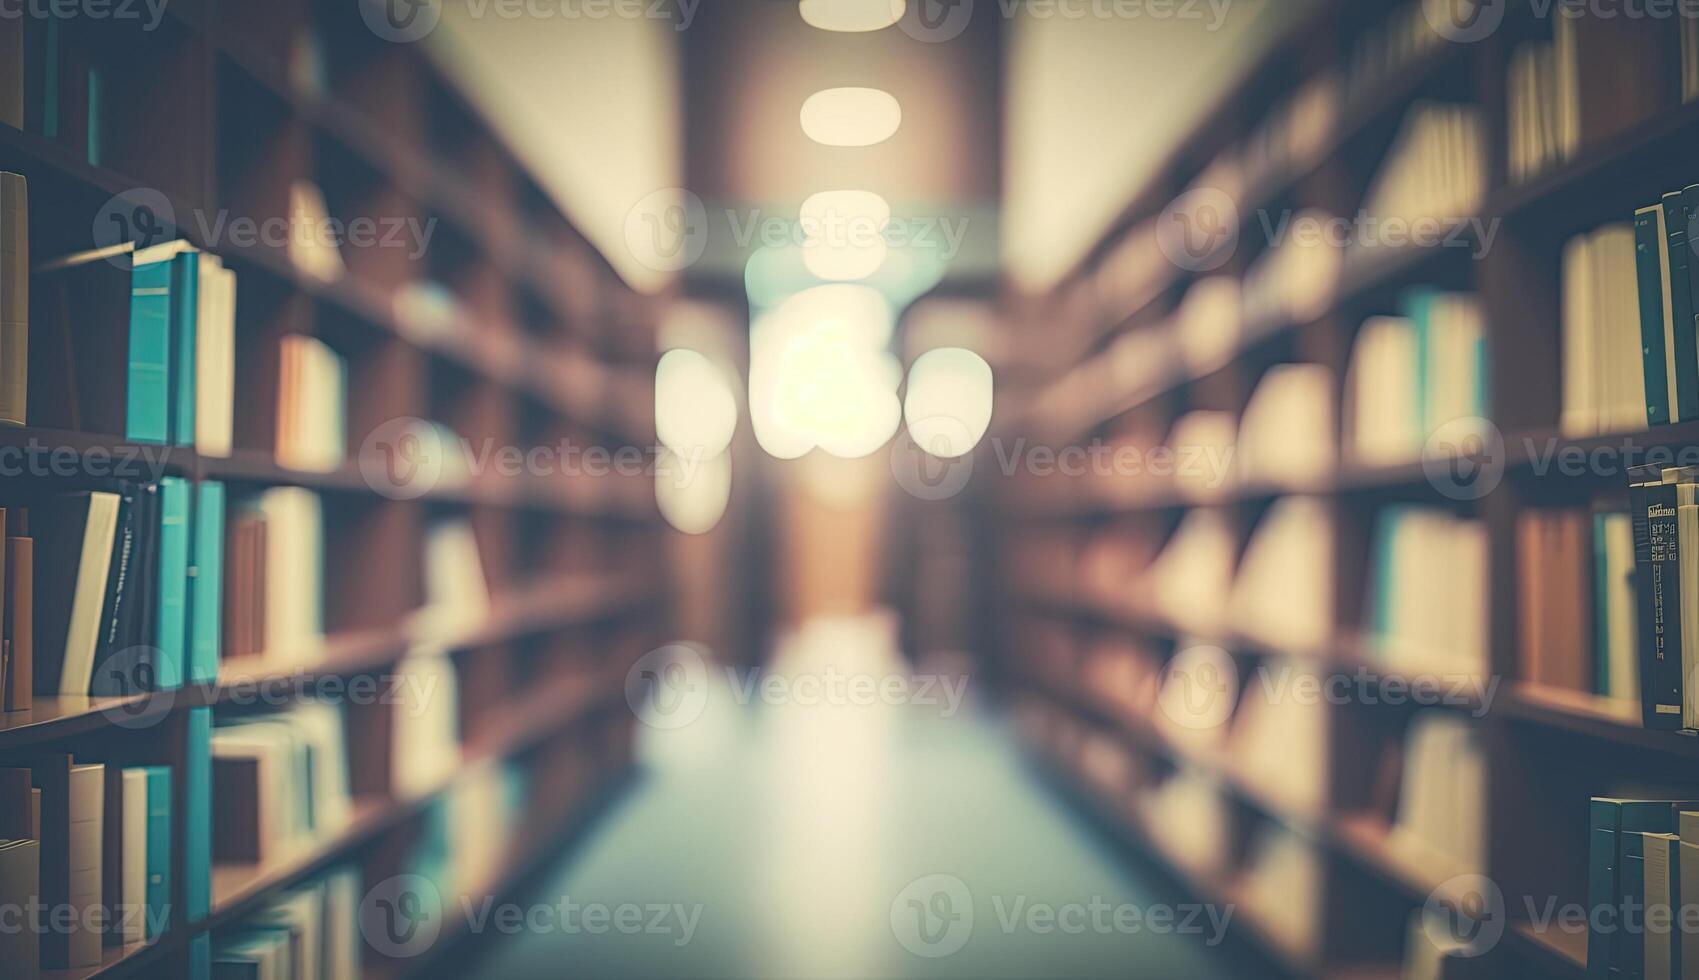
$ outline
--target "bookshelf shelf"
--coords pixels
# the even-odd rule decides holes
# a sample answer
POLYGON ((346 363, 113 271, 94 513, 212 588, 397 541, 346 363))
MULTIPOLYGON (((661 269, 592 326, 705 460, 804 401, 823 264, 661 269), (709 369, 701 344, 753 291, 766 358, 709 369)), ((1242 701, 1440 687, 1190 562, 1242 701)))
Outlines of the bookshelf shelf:
MULTIPOLYGON (((95 264, 86 303, 79 273, 37 269, 30 327, 30 351, 64 351, 30 370, 30 427, 0 428, 0 482, 34 513, 39 501, 122 478, 125 492, 171 476, 188 489, 184 672, 214 681, 125 698, 36 697, 32 710, 0 715, 0 768, 34 768, 44 756, 119 767, 162 766, 171 770, 172 909, 186 911, 206 860, 185 845, 238 815, 228 754, 208 759, 242 721, 265 721, 259 740, 291 731, 289 752, 343 752, 355 816, 341 831, 262 866, 214 868, 210 917, 190 925, 182 913, 152 946, 109 950, 89 969, 43 973, 49 980, 204 975, 206 955, 285 893, 351 879, 361 889, 412 869, 411 850, 433 833, 452 850, 454 807, 437 807, 475 778, 512 784, 488 815, 525 828, 490 885, 504 888, 565 845, 583 803, 628 768, 633 721, 622 712, 624 669, 663 639, 670 596, 659 568, 662 527, 648 472, 573 466, 561 451, 652 452, 655 328, 668 298, 633 293, 460 89, 452 71, 427 45, 392 45, 371 34, 352 5, 332 0, 195 0, 169 6, 159 31, 124 33, 128 24, 26 39, 26 59, 52 57, 62 70, 24 79, 29 132, 0 124, 0 171, 23 175, 29 188, 29 253, 37 265, 107 244, 106 208, 140 190, 157 190, 173 213, 163 231, 218 257, 239 282, 231 341, 234 424, 228 453, 139 445, 107 433, 137 431, 130 406, 102 398, 127 383, 122 285, 95 264), (422 419, 474 449, 557 452, 550 475, 494 466, 398 496, 372 484, 367 445, 388 423, 422 419), (432 232, 412 249, 340 242, 329 252, 239 234, 229 222, 330 221, 347 230, 363 218, 432 232), (450 685, 423 732, 383 700, 362 704, 351 684, 389 673, 450 685), (303 420, 303 378, 328 363, 341 373, 341 411, 303 420), (320 547, 274 564, 266 535, 301 529, 320 547), (310 649, 268 659, 255 650, 294 645, 288 631, 265 628, 295 616, 310 649), (210 644, 198 633, 208 580, 225 622, 210 644), (463 764, 438 780, 413 757, 427 749, 463 764), (305 601, 281 611, 266 607, 294 588, 305 601), (71 87, 50 99, 39 90, 48 76, 71 87), (216 581, 198 573, 219 554, 225 569, 216 581), (212 528, 232 547, 199 545, 212 528), (487 593, 488 605, 449 606, 487 593)), ((389 961, 362 946, 360 975, 386 971, 389 961)))

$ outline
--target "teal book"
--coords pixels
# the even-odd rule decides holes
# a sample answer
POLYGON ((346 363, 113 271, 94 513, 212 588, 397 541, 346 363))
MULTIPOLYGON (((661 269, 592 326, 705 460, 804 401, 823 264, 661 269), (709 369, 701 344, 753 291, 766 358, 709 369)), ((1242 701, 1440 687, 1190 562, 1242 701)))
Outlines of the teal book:
POLYGON ((159 489, 160 523, 158 542, 159 574, 156 595, 155 639, 159 651, 156 664, 157 690, 168 690, 181 687, 184 682, 187 651, 190 536, 190 487, 186 480, 174 476, 161 480, 159 489))
POLYGON ((150 766, 141 768, 146 773, 147 793, 146 837, 147 841, 146 878, 146 938, 152 941, 169 930, 172 873, 171 830, 172 771, 168 766, 150 766))
MULTIPOLYGON (((1675 833, 1680 811, 1695 809, 1692 802, 1640 800, 1594 797, 1590 804, 1588 908, 1623 910, 1632 895, 1635 909, 1643 907, 1644 870, 1642 833, 1675 833)), ((1628 977, 1635 964, 1643 963, 1643 936, 1616 928, 1616 917, 1591 917, 1587 948, 1587 976, 1599 980, 1628 977)))
POLYGON ((1593 694, 1610 695, 1609 637, 1610 631, 1609 612, 1610 608, 1609 575, 1607 556, 1607 515, 1600 513, 1593 516, 1594 617, 1593 694))
POLYGON ((189 980, 212 980, 212 960, 210 935, 204 932, 192 936, 189 946, 189 965, 188 974, 189 980))
POLYGON ((1412 289, 1405 295, 1403 305, 1406 319, 1412 324, 1417 355, 1414 367, 1416 384, 1415 388, 1417 399, 1415 413, 1425 435, 1431 435, 1434 429, 1431 405, 1433 396, 1434 378, 1431 326, 1432 309, 1436 291, 1430 288, 1412 289))
POLYGON ((1691 277, 1692 254, 1688 236, 1689 218, 1681 191, 1663 195, 1662 204, 1667 245, 1671 325, 1674 340, 1673 353, 1677 359, 1676 366, 1680 418, 1685 421, 1699 416, 1699 336, 1696 337, 1691 277))
POLYGON ((1383 512, 1377 524, 1375 534, 1375 576, 1372 585, 1372 622, 1376 634, 1384 639, 1397 636, 1397 625, 1394 614, 1395 600, 1399 587, 1395 580, 1396 557, 1394 553, 1399 530, 1405 518, 1403 507, 1391 507, 1383 512))
POLYGON ((197 332, 199 309, 199 277, 200 255, 192 249, 172 259, 171 342, 172 346, 171 441, 174 445, 194 446, 196 430, 197 332))
POLYGON ((133 271, 126 397, 126 439, 131 442, 162 445, 169 442, 171 433, 172 297, 172 267, 169 261, 136 266, 133 271))
POLYGON ((204 921, 210 912, 212 853, 212 765, 211 750, 212 708, 200 707, 188 711, 185 753, 184 798, 186 810, 184 822, 184 879, 183 892, 186 918, 190 925, 204 921))
POLYGON ((198 484, 195 503, 189 601, 191 630, 187 683, 194 685, 207 685, 216 682, 222 633, 222 598, 224 534, 226 491, 222 483, 209 481, 198 484))

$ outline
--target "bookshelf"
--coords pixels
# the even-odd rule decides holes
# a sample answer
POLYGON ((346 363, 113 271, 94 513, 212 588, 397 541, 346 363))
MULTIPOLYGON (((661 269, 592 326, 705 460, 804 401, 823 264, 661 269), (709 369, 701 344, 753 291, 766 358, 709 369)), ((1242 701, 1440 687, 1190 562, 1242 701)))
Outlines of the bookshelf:
MULTIPOLYGON (((101 210, 144 189, 175 215, 174 235, 220 257, 241 281, 236 321, 234 451, 224 456, 127 442, 123 434, 49 424, 0 429, 0 454, 52 453, 79 471, 113 459, 144 458, 164 476, 223 483, 234 496, 293 486, 317 493, 324 511, 324 638, 296 662, 222 657, 216 681, 118 698, 36 696, 31 710, 0 714, 0 768, 28 765, 43 752, 185 770, 193 716, 243 718, 285 708, 304 692, 381 680, 429 646, 456 676, 460 763, 427 785, 400 785, 390 704, 348 704, 345 718, 352 813, 337 829, 257 864, 214 864, 208 915, 190 923, 184 909, 187 794, 180 777, 172 785, 172 919, 154 940, 106 948, 98 965, 42 971, 47 980, 197 975, 204 948, 287 890, 334 868, 354 868, 364 888, 406 871, 429 811, 455 792, 467 770, 500 764, 525 774, 529 792, 501 861, 461 889, 504 896, 581 832, 628 767, 632 730, 623 690, 629 664, 662 641, 668 607, 662 526, 648 480, 626 473, 478 471, 396 499, 369 480, 368 437, 394 418, 429 418, 473 445, 535 449, 569 444, 644 451, 653 445, 654 330, 666 298, 636 295, 569 221, 424 45, 390 44, 372 35, 355 5, 337 0, 192 0, 168 5, 156 31, 125 20, 67 22, 60 44, 67 63, 97 66, 110 80, 97 160, 76 125, 53 136, 0 124, 0 169, 28 178, 31 252, 37 260, 87 250, 101 210), (279 340, 296 335, 319 338, 347 362, 346 451, 327 471, 289 468, 276 461, 279 340), (293 187, 313 183, 334 221, 382 217, 433 228, 427 248, 342 247, 346 274, 331 279, 308 272, 283 247, 216 228, 218 219, 288 220, 293 187), (441 521, 465 521, 474 531, 491 598, 487 611, 447 622, 427 614, 426 534, 441 521), (423 330, 401 311, 409 287, 424 279, 441 285, 457 305, 458 330, 423 330)), ((394 960, 361 944, 363 976, 426 976, 464 947, 465 935, 445 935, 426 956, 394 960)), ((52 323, 32 324, 31 350, 58 340, 52 323)), ((25 470, 7 489, 42 479, 25 470)))
POLYGON ((1441 883, 1397 845, 1393 828, 1406 735, 1416 717, 1439 712, 1469 719, 1486 759, 1484 874, 1503 892, 1508 924, 1484 976, 1583 977, 1588 933, 1531 923, 1528 908, 1587 904, 1588 798, 1638 786, 1681 799, 1699 739, 1641 727, 1639 702, 1537 684, 1522 674, 1518 518, 1531 507, 1623 507, 1630 466, 1652 451, 1699 447, 1699 427, 1690 422, 1594 437, 1562 430, 1561 248, 1568 237, 1614 221, 1699 178, 1689 161, 1699 144, 1699 104, 1681 101, 1679 18, 1575 24, 1583 49, 1580 147, 1539 175, 1512 182, 1506 148, 1510 53, 1524 42, 1552 36, 1544 5, 1512 0, 1497 31, 1478 41, 1437 43, 1339 88, 1325 130, 1271 166, 1241 166, 1260 127, 1309 86, 1346 74, 1361 40, 1419 5, 1322 0, 1315 14, 1274 45, 1141 188, 1082 264, 1047 296, 1015 303, 1019 376, 1005 380, 1003 435, 1053 446, 1162 446, 1176 420, 1200 409, 1240 418, 1269 369, 1292 362, 1325 365, 1332 379, 1334 466, 1300 485, 1232 482, 1207 494, 1169 480, 1020 473, 1000 489, 1004 643, 999 667, 1036 755, 1066 790, 1141 852, 1152 854, 1204 901, 1231 901, 1248 877, 1254 842, 1268 826, 1288 828, 1312 844, 1322 867, 1315 940, 1296 949, 1241 908, 1242 937, 1277 972, 1301 977, 1399 976, 1409 920, 1441 883), (1421 505, 1480 522, 1488 545, 1488 674, 1497 691, 1435 705, 1371 703, 1360 697, 1326 705, 1327 758, 1294 761, 1325 772, 1321 806, 1295 808, 1238 764, 1231 742, 1203 749, 1163 726, 1156 700, 1163 673, 1181 651, 1201 643, 1223 647, 1244 676, 1268 663, 1404 686, 1416 679, 1378 657, 1368 634, 1377 518, 1396 505, 1421 505), (1192 364, 1164 337, 1191 285, 1214 275, 1243 280, 1269 250, 1258 216, 1316 208, 1340 216, 1359 212, 1412 107, 1434 100, 1477 106, 1485 136, 1485 192, 1475 216, 1497 226, 1491 249, 1391 247, 1344 261, 1324 307, 1246 324, 1222 359, 1192 364), (1503 435, 1502 478, 1478 500, 1445 495, 1421 461, 1366 465, 1345 450, 1349 365, 1365 319, 1397 313, 1401 294, 1419 285, 1475 294, 1482 305, 1490 353, 1486 412, 1503 435), (1188 517, 1207 510, 1223 517, 1239 560, 1277 502, 1297 495, 1319 501, 1331 521, 1329 639, 1314 646, 1272 642, 1231 617, 1204 631, 1163 611, 1134 580, 1188 517), (1176 774, 1194 774, 1216 786, 1230 815, 1222 873, 1201 873, 1168 848, 1142 801, 1176 774), (1238 208, 1238 245, 1216 269, 1194 269, 1163 257, 1153 228, 1188 191, 1225 184, 1238 208), (1143 664, 1105 698, 1102 675, 1088 673, 1109 648, 1143 664), (1573 468, 1552 465, 1563 457, 1605 461, 1573 468))

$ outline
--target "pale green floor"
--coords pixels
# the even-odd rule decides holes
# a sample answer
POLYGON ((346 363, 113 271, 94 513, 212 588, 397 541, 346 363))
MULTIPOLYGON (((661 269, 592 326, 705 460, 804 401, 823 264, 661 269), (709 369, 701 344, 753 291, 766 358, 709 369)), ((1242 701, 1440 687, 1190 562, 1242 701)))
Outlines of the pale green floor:
POLYGON ((1175 980, 1253 975, 1199 935, 1132 933, 1036 934, 1023 925, 1009 932, 1002 924, 1016 903, 1129 905, 1141 910, 1188 900, 1143 877, 1040 778, 999 723, 970 708, 944 719, 936 708, 793 707, 710 710, 689 728, 665 733, 645 730, 643 773, 633 788, 526 901, 555 903, 564 894, 579 903, 701 906, 690 942, 680 944, 681 932, 527 935, 492 942, 475 975, 490 980, 569 977, 776 978, 952 977, 956 978, 1091 977, 1175 980), (904 886, 933 873, 953 875, 966 886, 975 921, 965 946, 945 956, 919 957, 899 944, 895 931, 911 913, 904 886))

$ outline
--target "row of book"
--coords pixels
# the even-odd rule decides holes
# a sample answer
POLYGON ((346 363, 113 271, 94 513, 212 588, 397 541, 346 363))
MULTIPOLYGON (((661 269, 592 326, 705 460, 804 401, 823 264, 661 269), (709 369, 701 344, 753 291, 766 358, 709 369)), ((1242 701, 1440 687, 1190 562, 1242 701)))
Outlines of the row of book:
POLYGON ((1575 44, 1575 26, 1569 18, 1559 17, 1554 21, 1554 39, 1525 41, 1512 51, 1507 69, 1508 176, 1513 184, 1529 180, 1576 155, 1581 141, 1580 83, 1575 44))
POLYGON ((1589 976, 1641 976, 1649 980, 1682 980, 1699 964, 1699 930, 1693 929, 1687 912, 1699 890, 1699 802, 1597 796, 1590 801, 1588 890, 1589 926, 1587 958, 1589 976), (1621 909, 1619 915, 1601 914, 1621 909))
MULTIPOLYGON (((1345 438, 1351 456, 1365 465, 1399 464, 1421 458, 1430 438, 1459 421, 1484 419, 1488 413, 1488 357, 1484 317, 1474 296, 1421 288, 1404 297, 1401 316, 1371 318, 1360 327, 1347 372, 1345 438)), ((1461 446, 1468 434, 1448 431, 1461 446)))
POLYGON ((208 682, 216 676, 219 651, 225 496, 223 484, 168 477, 158 482, 108 481, 100 489, 41 493, 13 490, 0 513, 0 532, 6 535, 4 638, 0 666, 7 710, 27 710, 36 696, 73 695, 121 696, 208 682))
POLYGON ((173 769, 164 765, 123 765, 84 762, 65 754, 37 758, 30 768, 0 768, 0 903, 35 920, 10 923, 0 936, 0 957, 9 975, 29 980, 41 971, 86 968, 101 963, 104 947, 150 942, 173 927, 173 769))
POLYGON ((1648 465, 1631 468, 1630 509, 1634 556, 1639 670, 1643 723, 1649 730, 1699 729, 1699 685, 1692 682, 1699 668, 1699 562, 1693 559, 1699 555, 1699 470, 1648 465))
POLYGON ((211 976, 220 980, 357 980, 361 975, 359 920, 363 878, 358 868, 338 868, 308 883, 286 889, 268 901, 263 909, 244 918, 236 925, 219 932, 211 949, 211 976))
POLYGON ((1377 654, 1390 666, 1420 672, 1444 671, 1483 677, 1490 672, 1488 535, 1484 523, 1433 508, 1397 504, 1384 509, 1377 520, 1371 569, 1367 621, 1377 654))
POLYGON ((1520 679, 1533 684, 1635 702, 1640 700, 1639 621, 1633 521, 1626 510, 1545 507, 1525 509, 1517 518, 1516 541, 1520 679))
POLYGON ((214 822, 213 857, 215 864, 269 864, 311 842, 343 830, 352 814, 347 737, 342 709, 330 704, 300 700, 285 711, 219 720, 212 733, 213 786, 221 807, 214 822))
MULTIPOLYGON (((1363 203, 1363 210, 1380 222, 1403 222, 1408 228, 1432 219, 1450 223, 1480 213, 1487 186, 1486 142, 1480 110, 1474 106, 1420 101, 1406 113, 1399 131, 1371 183, 1363 203)), ((1358 243, 1359 248, 1374 244, 1366 240, 1358 243)))

